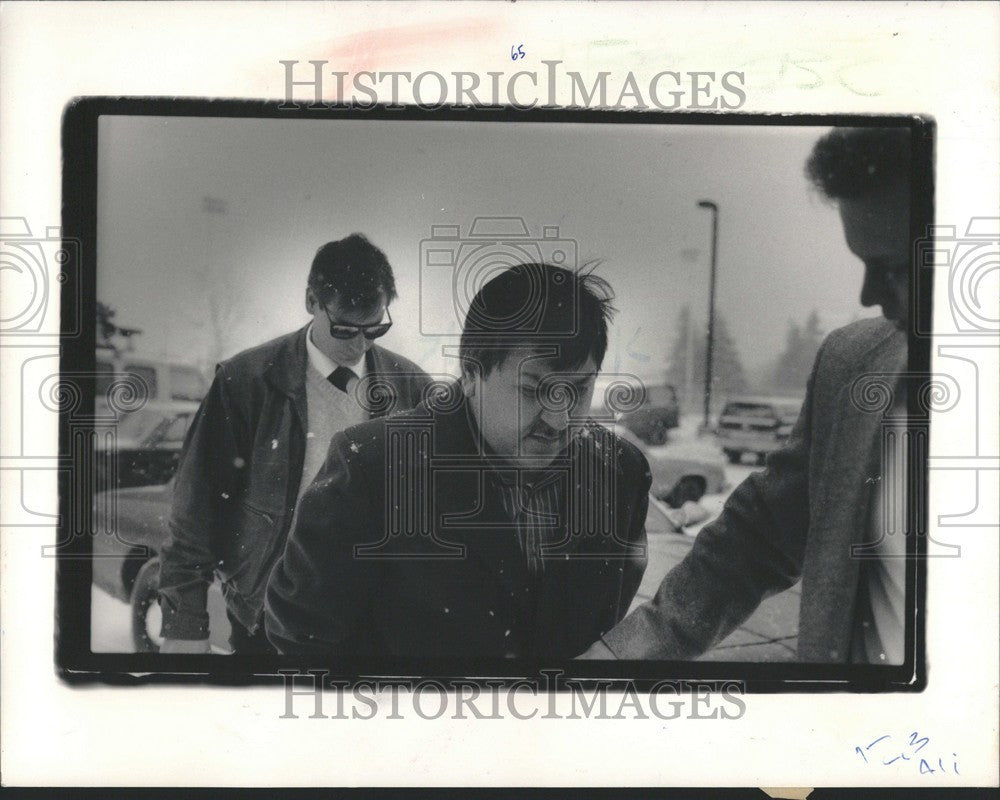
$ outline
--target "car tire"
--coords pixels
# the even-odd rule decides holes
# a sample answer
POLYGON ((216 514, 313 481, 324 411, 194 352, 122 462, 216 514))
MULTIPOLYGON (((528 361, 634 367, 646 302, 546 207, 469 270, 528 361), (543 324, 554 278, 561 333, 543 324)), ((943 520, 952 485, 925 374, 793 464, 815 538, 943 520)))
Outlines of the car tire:
POLYGON ((679 480, 665 500, 668 505, 673 508, 680 508, 686 502, 699 502, 705 493, 705 484, 704 480, 695 476, 684 476, 679 480))
POLYGON ((742 452, 728 449, 725 449, 724 452, 730 464, 740 464, 742 460, 742 452))
POLYGON ((160 560, 155 556, 143 564, 136 576, 130 599, 132 639, 136 652, 159 652, 159 646, 157 641, 158 633, 149 631, 151 610, 158 606, 160 570, 160 560))

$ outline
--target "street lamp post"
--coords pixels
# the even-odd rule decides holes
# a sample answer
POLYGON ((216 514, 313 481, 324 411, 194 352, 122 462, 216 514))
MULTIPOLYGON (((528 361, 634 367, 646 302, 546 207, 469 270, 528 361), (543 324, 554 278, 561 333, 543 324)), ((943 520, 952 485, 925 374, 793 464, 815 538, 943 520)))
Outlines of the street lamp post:
POLYGON ((706 200, 700 200, 697 205, 702 208, 710 209, 712 213, 712 236, 710 256, 710 276, 707 343, 706 354, 706 366, 704 396, 704 410, 703 429, 708 431, 710 423, 710 409, 712 385, 714 346, 714 316, 716 285, 717 258, 718 221, 719 211, 718 207, 714 202, 706 200))

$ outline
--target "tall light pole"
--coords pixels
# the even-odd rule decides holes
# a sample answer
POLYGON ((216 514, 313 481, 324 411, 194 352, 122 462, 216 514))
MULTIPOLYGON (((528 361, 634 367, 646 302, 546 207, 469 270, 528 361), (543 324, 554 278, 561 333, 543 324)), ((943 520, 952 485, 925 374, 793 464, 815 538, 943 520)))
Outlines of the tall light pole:
POLYGON ((707 344, 704 401, 704 415, 703 426, 704 430, 708 430, 710 423, 710 409, 712 385, 714 345, 714 316, 716 285, 718 225, 719 208, 714 202, 706 200, 700 200, 697 205, 702 208, 710 209, 712 213, 712 236, 710 256, 710 277, 707 344))

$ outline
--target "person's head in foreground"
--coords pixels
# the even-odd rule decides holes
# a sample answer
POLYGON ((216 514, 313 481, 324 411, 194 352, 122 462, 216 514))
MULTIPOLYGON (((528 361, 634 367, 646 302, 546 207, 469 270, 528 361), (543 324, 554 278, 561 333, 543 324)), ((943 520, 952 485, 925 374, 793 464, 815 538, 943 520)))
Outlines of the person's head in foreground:
POLYGON ((806 165, 807 177, 826 197, 837 202, 848 247, 864 264, 865 271, 860 300, 864 307, 881 306, 884 317, 905 330, 908 325, 910 303, 909 286, 911 254, 910 205, 911 132, 907 127, 894 128, 835 128, 817 142, 806 165))
POLYGON ((336 364, 349 367, 357 364, 378 338, 389 331, 388 306, 396 296, 393 272, 385 254, 362 235, 355 233, 337 241, 330 242, 319 248, 313 260, 308 278, 305 303, 307 312, 314 318, 311 333, 313 344, 336 364))
POLYGON ((575 423, 582 423, 589 411, 595 380, 608 346, 608 323, 613 313, 613 292, 607 282, 593 274, 546 264, 530 263, 509 268, 487 281, 473 297, 461 336, 462 387, 481 435, 493 457, 514 467, 543 470, 567 445, 575 423))

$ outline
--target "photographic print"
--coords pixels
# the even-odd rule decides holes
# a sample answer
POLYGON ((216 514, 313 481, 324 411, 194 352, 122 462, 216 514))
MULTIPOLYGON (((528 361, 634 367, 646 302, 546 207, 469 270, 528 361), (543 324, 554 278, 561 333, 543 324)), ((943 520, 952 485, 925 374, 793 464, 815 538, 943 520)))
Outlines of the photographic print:
MULTIPOLYGON (((745 664, 750 678, 802 677, 795 665, 827 665, 827 678, 920 686, 915 605, 927 433, 906 404, 909 390, 926 406, 924 350, 907 347, 930 276, 910 266, 910 238, 932 206, 931 127, 918 119, 745 119, 625 113, 455 117, 455 112, 370 110, 294 111, 271 105, 82 100, 67 116, 66 141, 81 153, 80 217, 66 220, 87 248, 87 222, 95 224, 94 339, 92 465, 90 586, 62 585, 64 593, 89 592, 91 665, 155 665, 149 654, 190 658, 211 675, 216 657, 233 656, 224 668, 267 674, 291 664, 389 674, 402 665, 439 676, 530 675, 546 665, 586 678, 598 659, 623 678, 714 677, 713 663, 745 664)), ((65 353, 64 363, 80 365, 89 353, 65 353)))
POLYGON ((149 3, 3 3, 0 102, 0 667, 3 787, 90 786, 104 798, 182 786, 356 787, 340 794, 385 796, 537 785, 539 795, 698 796, 714 785, 726 796, 841 797, 843 785, 951 795, 997 784, 997 567, 998 175, 996 6, 977 3, 149 3))

